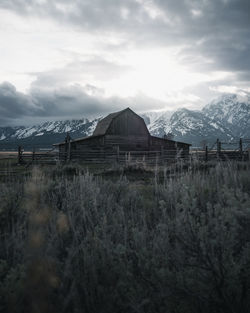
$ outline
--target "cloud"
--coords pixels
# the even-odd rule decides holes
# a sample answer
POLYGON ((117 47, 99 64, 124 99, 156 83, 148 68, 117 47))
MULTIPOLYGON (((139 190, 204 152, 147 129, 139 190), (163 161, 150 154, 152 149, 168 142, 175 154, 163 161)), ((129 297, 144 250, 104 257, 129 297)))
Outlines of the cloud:
POLYGON ((79 1, 57 0, 53 1, 39 0, 1 0, 0 7, 28 16, 37 16, 70 25, 78 30, 83 30, 101 37, 106 33, 112 34, 116 37, 123 36, 130 43, 137 46, 176 46, 180 45, 184 47, 180 52, 183 62, 189 54, 203 56, 199 65, 202 66, 204 58, 212 60, 209 67, 230 71, 249 71, 250 59, 250 44, 249 40, 250 34, 250 0, 220 0, 216 1, 200 0, 181 0, 177 1, 167 0, 154 0, 150 1, 142 0, 111 0, 107 1, 99 0, 85 0, 79 1))
POLYGON ((185 105, 199 107, 223 90, 247 90, 250 80, 250 4, 249 0, 122 0, 53 0, 0 0, 0 11, 11 12, 25 21, 24 26, 20 20, 21 36, 12 37, 13 29, 4 37, 3 56, 1 63, 2 77, 7 81, 23 81, 26 74, 33 79, 27 92, 20 93, 9 83, 0 84, 0 115, 2 124, 26 122, 33 118, 61 118, 105 114, 129 106, 138 111, 153 109, 174 108, 185 105), (8 62, 9 53, 16 62, 8 62), (29 25, 35 25, 34 33, 29 25), (42 26, 47 28, 44 34, 42 26))
POLYGON ((45 120, 49 120, 68 119, 85 117, 90 118, 102 116, 112 112, 118 111, 129 106, 137 112, 149 110, 152 106, 153 101, 156 109, 162 108, 163 102, 140 95, 134 98, 104 97, 97 87, 89 85, 83 86, 77 85, 56 89, 42 89, 34 88, 27 94, 18 92, 12 84, 6 82, 0 85, 0 126, 21 125, 26 125, 38 123, 45 120))
POLYGON ((34 88, 36 87, 41 88, 55 88, 72 83, 73 82, 78 83, 84 82, 91 85, 91 81, 104 81, 117 79, 126 73, 130 70, 130 66, 120 65, 118 64, 105 59, 105 58, 97 56, 86 56, 82 55, 83 60, 73 57, 73 59, 63 67, 49 70, 42 72, 31 72, 30 74, 37 78, 32 82, 31 87, 34 88))
POLYGON ((15 87, 11 83, 5 82, 0 85, 0 114, 1 120, 0 118, 1 125, 7 124, 13 120, 22 116, 35 115, 40 114, 40 108, 36 106, 36 105, 30 96, 24 94, 17 91, 15 87))
POLYGON ((244 90, 236 86, 230 86, 220 85, 218 86, 210 87, 210 90, 220 92, 218 93, 235 94, 242 96, 250 95, 250 87, 245 89, 244 90))
MULTIPOLYGON (((26 120, 30 121, 30 117, 35 117, 37 120, 45 118, 51 119, 81 117, 89 117, 95 115, 102 114, 109 111, 109 107, 104 99, 94 96, 90 96, 79 86, 73 86, 61 89, 45 90, 36 88, 32 89, 28 95, 17 91, 13 85, 7 82, 0 84, 0 106, 1 126, 14 124, 23 121, 24 125, 26 120)), ((108 102, 116 108, 120 107, 119 98, 117 101, 114 99, 108 99, 108 102)), ((86 86, 88 90, 91 86, 86 86)))

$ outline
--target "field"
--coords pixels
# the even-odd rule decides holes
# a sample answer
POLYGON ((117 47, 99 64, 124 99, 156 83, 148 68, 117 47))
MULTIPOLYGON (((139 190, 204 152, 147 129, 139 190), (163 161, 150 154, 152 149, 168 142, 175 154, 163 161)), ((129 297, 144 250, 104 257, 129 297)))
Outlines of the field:
POLYGON ((173 164, 167 167, 127 166, 112 165, 108 168, 104 166, 85 166, 78 164, 24 167, 16 165, 16 159, 1 159, 0 164, 0 237, 0 312, 36 312, 43 313, 70 312, 109 313, 113 312, 150 313, 234 313, 249 312, 250 300, 250 162, 198 162, 173 164))

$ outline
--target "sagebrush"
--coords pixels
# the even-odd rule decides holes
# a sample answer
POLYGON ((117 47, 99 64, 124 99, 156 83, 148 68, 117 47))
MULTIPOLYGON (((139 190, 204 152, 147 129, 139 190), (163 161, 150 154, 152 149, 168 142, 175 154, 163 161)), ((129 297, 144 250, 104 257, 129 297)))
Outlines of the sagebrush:
POLYGON ((0 185, 0 227, 1 231, 0 260, 0 312, 99 312, 128 312, 205 313, 248 312, 250 304, 250 166, 246 163, 219 163, 214 167, 209 167, 204 170, 189 168, 177 175, 167 175, 165 170, 162 180, 156 170, 152 181, 144 184, 129 181, 124 174, 115 180, 94 176, 87 171, 79 169, 69 175, 66 170, 46 171, 37 167, 33 169, 32 176, 21 179, 8 178, 0 185))

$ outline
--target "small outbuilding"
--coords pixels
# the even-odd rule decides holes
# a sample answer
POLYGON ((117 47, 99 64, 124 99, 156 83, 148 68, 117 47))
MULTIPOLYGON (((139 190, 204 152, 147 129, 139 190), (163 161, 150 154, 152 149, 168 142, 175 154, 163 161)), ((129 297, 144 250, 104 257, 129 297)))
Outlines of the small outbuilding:
POLYGON ((164 162, 171 159, 175 159, 178 157, 186 158, 189 154, 189 150, 190 144, 153 136, 149 132, 143 118, 138 115, 129 108, 124 109, 124 110, 111 114, 99 121, 94 131, 92 136, 71 140, 69 136, 66 137, 65 142, 54 145, 59 147, 59 155, 61 159, 80 159, 84 161, 94 162, 119 161, 124 161, 127 157, 138 160, 144 158, 145 161, 150 161, 155 162, 157 159, 164 162))

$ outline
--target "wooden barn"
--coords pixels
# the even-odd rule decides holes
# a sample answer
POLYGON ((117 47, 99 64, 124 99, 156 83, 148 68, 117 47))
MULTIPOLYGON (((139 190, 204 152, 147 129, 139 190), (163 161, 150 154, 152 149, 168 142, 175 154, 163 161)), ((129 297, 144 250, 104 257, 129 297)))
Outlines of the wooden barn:
POLYGON ((92 136, 71 140, 69 136, 61 143, 54 145, 58 146, 60 159, 79 159, 90 162, 125 161, 129 158, 137 161, 144 160, 147 162, 154 162, 157 160, 164 162, 177 157, 187 157, 189 154, 189 150, 190 144, 175 141, 164 138, 162 138, 151 136, 143 119, 129 108, 112 114, 99 121, 92 136))

